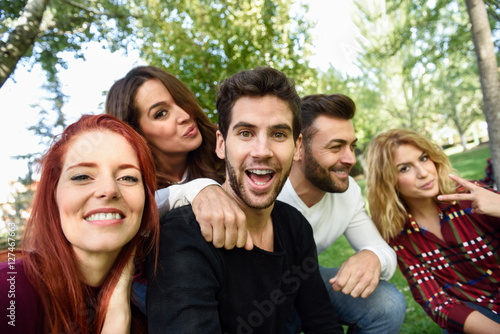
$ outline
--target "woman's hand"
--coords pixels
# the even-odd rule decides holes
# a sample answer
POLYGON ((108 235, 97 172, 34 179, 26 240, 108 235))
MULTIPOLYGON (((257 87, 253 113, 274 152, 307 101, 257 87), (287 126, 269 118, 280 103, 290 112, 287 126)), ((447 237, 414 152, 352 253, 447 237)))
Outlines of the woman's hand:
POLYGON ((122 333, 130 333, 131 324, 132 318, 130 302, 131 300, 131 289, 135 268, 134 262, 135 250, 134 250, 131 255, 129 260, 123 270, 112 294, 109 302, 101 334, 122 333))
POLYGON ((228 249, 245 247, 245 249, 250 250, 254 247, 252 241, 247 231, 246 222, 246 217, 244 213, 233 199, 228 196, 224 189, 217 185, 212 185, 204 188, 194 199, 192 203, 192 208, 197 220, 200 224, 201 232, 207 242, 212 242, 215 247, 228 249))
POLYGON ((440 195, 436 198, 441 201, 458 201, 467 200, 472 202, 472 212, 474 213, 487 215, 496 217, 500 217, 500 195, 492 191, 485 189, 450 173, 450 178, 470 191, 470 193, 465 193, 442 195, 440 195))

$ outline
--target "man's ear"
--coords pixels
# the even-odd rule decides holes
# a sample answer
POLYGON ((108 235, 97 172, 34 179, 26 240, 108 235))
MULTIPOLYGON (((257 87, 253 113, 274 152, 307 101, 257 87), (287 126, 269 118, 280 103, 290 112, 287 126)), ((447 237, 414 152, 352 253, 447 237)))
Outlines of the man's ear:
POLYGON ((301 161, 304 157, 304 146, 302 143, 302 135, 301 133, 295 143, 295 150, 293 160, 296 161, 301 161))
POLYGON ((217 129, 216 136, 216 149, 215 149, 217 156, 221 159, 225 159, 225 142, 222 133, 218 130, 217 129))

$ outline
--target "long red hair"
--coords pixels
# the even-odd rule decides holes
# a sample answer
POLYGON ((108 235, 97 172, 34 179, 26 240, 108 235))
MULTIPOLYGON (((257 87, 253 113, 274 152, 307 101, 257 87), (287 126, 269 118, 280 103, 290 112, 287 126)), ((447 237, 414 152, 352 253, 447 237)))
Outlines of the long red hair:
POLYGON ((25 270, 32 285, 39 295, 45 312, 45 326, 52 332, 72 332, 89 333, 100 332, 110 298, 122 271, 131 255, 134 248, 136 248, 135 258, 138 263, 143 261, 147 253, 158 247, 159 219, 154 196, 156 188, 156 182, 154 160, 145 140, 127 124, 110 115, 84 115, 78 121, 67 127, 60 136, 55 138, 51 146, 42 159, 41 164, 41 175, 33 201, 32 209, 23 240, 23 258, 25 270), (134 238, 123 247, 109 274, 106 278, 97 297, 93 302, 95 309, 89 309, 88 299, 92 296, 91 289, 82 282, 82 278, 73 249, 62 231, 58 206, 56 200, 56 189, 61 173, 64 158, 73 139, 81 133, 104 130, 111 131, 122 135, 130 144, 137 154, 144 184, 146 199, 140 229, 134 238))

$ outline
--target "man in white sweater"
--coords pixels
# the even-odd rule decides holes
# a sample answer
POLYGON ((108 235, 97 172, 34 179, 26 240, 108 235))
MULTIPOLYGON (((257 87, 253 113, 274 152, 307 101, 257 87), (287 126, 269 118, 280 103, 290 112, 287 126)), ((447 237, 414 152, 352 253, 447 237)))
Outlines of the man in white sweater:
POLYGON ((295 161, 288 179, 278 199, 295 207, 304 215, 312 226, 319 255, 328 248, 343 234, 356 252, 344 262, 340 268, 319 268, 329 292, 332 302, 343 324, 350 326, 350 333, 398 333, 405 316, 406 304, 403 294, 392 284, 386 281, 392 277, 397 265, 396 255, 394 251, 382 238, 365 209, 365 203, 359 186, 349 175, 349 171, 356 162, 355 151, 357 140, 352 121, 355 111, 355 104, 349 97, 340 94, 307 96, 302 99, 302 127, 303 141, 299 161, 295 161))

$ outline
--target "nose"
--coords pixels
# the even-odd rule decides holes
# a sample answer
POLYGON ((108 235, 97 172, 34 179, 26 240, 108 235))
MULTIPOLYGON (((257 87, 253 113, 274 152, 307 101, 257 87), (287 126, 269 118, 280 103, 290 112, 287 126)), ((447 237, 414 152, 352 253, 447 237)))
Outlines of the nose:
POLYGON ((273 152, 270 146, 270 143, 267 137, 268 136, 257 136, 252 142, 252 156, 256 158, 261 158, 259 159, 268 158, 272 156, 273 156, 273 152))
POLYGON ((417 175, 419 178, 423 178, 427 177, 428 173, 427 169, 423 166, 421 165, 417 165, 416 169, 417 171, 417 175))
POLYGON ((180 107, 178 107, 177 110, 177 120, 179 124, 183 124, 189 121, 191 118, 190 114, 180 107))
POLYGON ((356 159, 355 152, 349 147, 345 147, 342 151, 342 153, 340 157, 340 162, 346 165, 351 165, 351 166, 355 165, 356 161, 356 159))
POLYGON ((117 182, 112 178, 111 178, 104 180, 103 178, 98 184, 98 186, 95 192, 95 197, 102 199, 109 199, 118 198, 121 196, 117 182))

